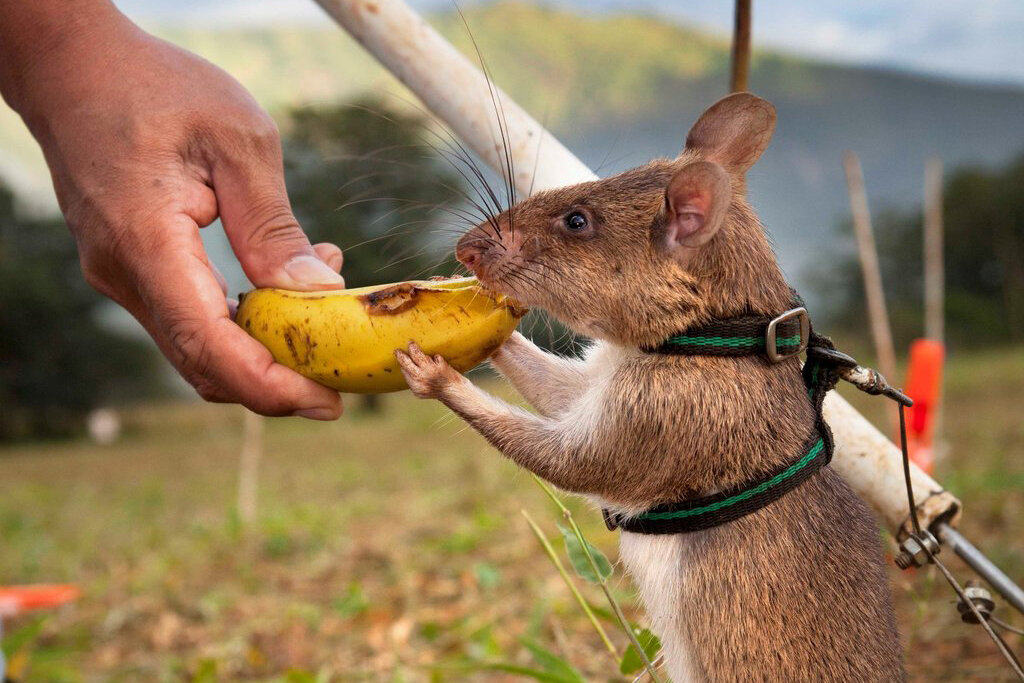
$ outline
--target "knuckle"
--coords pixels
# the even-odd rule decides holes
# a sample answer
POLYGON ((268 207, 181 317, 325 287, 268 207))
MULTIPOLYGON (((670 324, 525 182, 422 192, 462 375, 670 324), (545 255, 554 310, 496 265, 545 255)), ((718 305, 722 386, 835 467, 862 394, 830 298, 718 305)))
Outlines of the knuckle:
POLYGON ((233 108, 220 116, 215 124, 209 124, 208 128, 220 145, 233 152, 229 156, 237 158, 248 158, 255 157, 260 160, 275 160, 280 153, 280 133, 276 123, 268 114, 252 105, 233 108))
POLYGON ((224 402, 225 400, 223 395, 218 387, 204 378, 200 377, 196 377, 190 382, 199 396, 205 401, 210 402, 224 402))
POLYGON ((183 375, 204 399, 210 400, 203 392, 213 393, 220 389, 210 379, 212 355, 205 331, 199 322, 183 320, 169 325, 168 338, 175 355, 176 364, 181 368, 183 375))
POLYGON ((247 225, 254 226, 249 230, 248 239, 250 245, 257 248, 292 243, 300 243, 305 244, 305 239, 291 211, 290 207, 285 199, 276 197, 265 200, 254 202, 249 208, 244 219, 247 225))
POLYGON ((82 250, 80 253, 80 265, 85 282, 96 291, 106 296, 111 296, 112 289, 109 283, 107 268, 104 262, 96 256, 92 250, 82 250))
POLYGON ((258 147, 277 149, 280 144, 280 134, 278 126, 272 117, 261 111, 251 125, 250 129, 252 138, 258 147))

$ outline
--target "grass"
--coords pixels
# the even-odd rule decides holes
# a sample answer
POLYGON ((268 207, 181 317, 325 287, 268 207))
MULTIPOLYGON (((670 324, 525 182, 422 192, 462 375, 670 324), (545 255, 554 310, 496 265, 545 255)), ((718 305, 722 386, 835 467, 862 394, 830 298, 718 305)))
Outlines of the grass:
MULTIPOLYGON (((247 529, 234 513, 242 415, 240 408, 192 403, 141 407, 126 413, 127 435, 115 446, 101 447, 84 441, 12 446, 0 448, 0 582, 74 581, 84 589, 79 604, 47 616, 8 621, 5 644, 21 651, 32 681, 521 681, 514 667, 539 668, 546 653, 571 663, 587 681, 630 681, 611 667, 607 649, 519 512, 525 508, 566 560, 555 507, 535 484, 435 403, 388 395, 381 415, 360 414, 351 400, 349 415, 330 425, 290 419, 267 420, 266 453, 262 464, 258 520, 247 529)), ((962 529, 1016 580, 1024 581, 1024 423, 1020 418, 1024 387, 1024 349, 951 359, 945 425, 950 448, 936 475, 966 503, 962 529)), ((959 624, 950 592, 932 570, 898 573, 891 573, 913 680, 1012 680, 980 629, 959 624)), ((616 536, 605 531, 599 514, 573 498, 567 501, 589 540, 615 560, 616 536)), ((629 583, 617 566, 610 587, 630 618, 643 623, 629 583)), ((595 609, 620 653, 627 644, 606 609, 595 609)), ((580 591, 597 608, 605 605, 597 587, 578 581, 580 591)), ((882 408, 858 396, 850 397, 880 417, 882 408)), ((1019 625, 1024 623, 1004 606, 997 613, 1019 625)), ((1010 647, 1024 651, 1024 639, 1008 635, 1010 647)), ((952 570, 966 579, 964 566, 950 558, 952 570)))

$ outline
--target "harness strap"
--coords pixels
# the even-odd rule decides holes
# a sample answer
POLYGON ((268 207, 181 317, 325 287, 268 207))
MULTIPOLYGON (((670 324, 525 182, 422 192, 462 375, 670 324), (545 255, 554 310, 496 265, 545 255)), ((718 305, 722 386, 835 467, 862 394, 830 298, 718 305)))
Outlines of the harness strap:
MULTIPOLYGON (((802 375, 815 415, 815 427, 799 455, 785 465, 764 473, 737 487, 711 495, 657 506, 635 516, 622 516, 603 509, 607 528, 645 534, 673 534, 708 529, 734 520, 761 509, 795 488, 831 461, 834 449, 832 434, 822 415, 822 406, 825 396, 841 377, 834 353, 809 353, 802 375)), ((806 349, 834 351, 834 345, 828 338, 813 332, 805 310, 801 305, 773 319, 762 316, 749 316, 715 321, 710 325, 676 335, 648 352, 681 355, 712 355, 723 356, 766 355, 772 362, 794 356, 806 349)))
POLYGON ((716 320, 705 326, 689 330, 669 338, 659 346, 646 351, 653 353, 676 355, 744 356, 759 354, 769 355, 769 348, 783 358, 802 352, 808 342, 810 324, 806 310, 800 305, 775 318, 760 316, 746 316, 716 320))

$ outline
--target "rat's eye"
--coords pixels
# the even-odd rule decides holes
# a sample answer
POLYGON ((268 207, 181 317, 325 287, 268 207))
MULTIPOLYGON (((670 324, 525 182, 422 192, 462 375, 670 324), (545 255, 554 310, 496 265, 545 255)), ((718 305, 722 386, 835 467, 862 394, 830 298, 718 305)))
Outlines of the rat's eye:
POLYGON ((572 232, 580 232, 586 229, 589 224, 587 217, 582 213, 578 211, 574 211, 565 217, 565 225, 568 230, 572 232))

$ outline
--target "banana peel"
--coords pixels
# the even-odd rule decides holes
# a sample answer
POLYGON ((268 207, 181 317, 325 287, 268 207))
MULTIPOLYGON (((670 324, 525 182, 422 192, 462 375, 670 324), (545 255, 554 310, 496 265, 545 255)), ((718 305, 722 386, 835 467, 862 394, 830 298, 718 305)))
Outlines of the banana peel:
POLYGON ((414 341, 428 354, 441 354, 458 372, 465 372, 482 362, 510 336, 526 310, 507 297, 484 290, 474 277, 440 280, 414 281, 337 291, 299 292, 277 289, 257 289, 242 295, 235 321, 270 351, 276 361, 322 384, 346 393, 385 393, 408 388, 393 353, 414 341))

